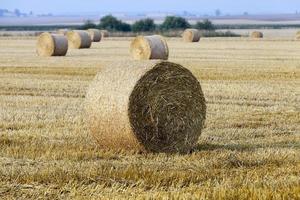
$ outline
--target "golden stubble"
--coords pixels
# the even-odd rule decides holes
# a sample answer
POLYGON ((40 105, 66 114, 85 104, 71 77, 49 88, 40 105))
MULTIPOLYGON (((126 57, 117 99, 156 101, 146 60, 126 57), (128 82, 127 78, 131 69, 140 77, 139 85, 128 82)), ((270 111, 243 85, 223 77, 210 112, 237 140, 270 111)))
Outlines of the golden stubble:
POLYGON ((36 38, 0 38, 0 197, 4 199, 36 198, 41 197, 45 199, 65 198, 74 199, 152 199, 188 199, 300 199, 300 182, 299 89, 300 79, 299 75, 300 45, 295 41, 286 40, 210 39, 205 38, 198 43, 183 43, 181 38, 168 39, 170 51, 170 61, 179 63, 191 70, 200 82, 207 101, 207 118, 205 128, 196 148, 193 153, 186 155, 144 154, 122 151, 107 151, 98 147, 88 131, 83 113, 83 105, 87 88, 98 71, 112 61, 127 61, 131 60, 128 50, 131 38, 108 38, 100 44, 94 44, 90 50, 70 50, 65 58, 40 58, 35 53, 36 38))

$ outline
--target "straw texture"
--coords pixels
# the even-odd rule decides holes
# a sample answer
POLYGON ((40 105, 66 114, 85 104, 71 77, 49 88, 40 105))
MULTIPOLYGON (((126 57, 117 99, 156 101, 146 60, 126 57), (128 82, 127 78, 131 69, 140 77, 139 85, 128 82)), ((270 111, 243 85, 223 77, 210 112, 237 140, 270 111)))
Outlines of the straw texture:
POLYGON ((299 30, 296 34, 295 38, 296 40, 300 40, 300 32, 299 30))
POLYGON ((90 48, 91 46, 92 41, 90 36, 87 31, 75 30, 73 31, 69 31, 67 34, 68 41, 71 48, 79 49, 84 48, 90 48))
POLYGON ((86 120, 92 134, 101 148, 107 149, 140 151, 147 152, 185 153, 190 151, 197 143, 204 125, 206 114, 206 108, 205 99, 200 84, 190 71, 180 65, 165 61, 148 61, 142 62, 134 61, 136 62, 114 63, 110 66, 105 67, 96 77, 89 88, 86 97, 86 120))
POLYGON ((251 37, 254 38, 263 38, 263 33, 258 31, 254 31, 253 33, 252 31, 251 37))
POLYGON ((199 42, 200 38, 201 34, 200 36, 200 31, 196 29, 186 29, 183 34, 182 37, 183 37, 183 41, 186 42, 199 42))
POLYGON ((37 46, 36 44, 37 54, 40 56, 65 56, 68 50, 68 41, 66 37, 64 35, 58 34, 43 33, 38 37, 37 46))
POLYGON ((168 46, 166 41, 162 36, 158 35, 154 35, 152 36, 139 36, 135 38, 132 42, 130 47, 130 51, 132 56, 135 60, 145 60, 156 59, 167 60, 169 56, 169 51, 168 46))

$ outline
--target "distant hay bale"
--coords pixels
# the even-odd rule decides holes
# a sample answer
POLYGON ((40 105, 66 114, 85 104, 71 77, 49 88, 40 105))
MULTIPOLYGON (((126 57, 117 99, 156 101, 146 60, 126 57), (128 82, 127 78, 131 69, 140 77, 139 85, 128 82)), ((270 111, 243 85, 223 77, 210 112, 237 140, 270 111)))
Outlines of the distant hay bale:
POLYGON ((134 39, 131 44, 130 49, 131 54, 135 60, 145 60, 156 59, 167 60, 169 56, 169 51, 168 46, 166 41, 162 36, 158 35, 155 35, 151 36, 139 36, 134 39))
POLYGON ((300 32, 299 30, 296 34, 296 35, 295 39, 298 40, 300 40, 300 32))
POLYGON ((61 34, 66 35, 69 30, 67 29, 58 29, 57 32, 57 34, 61 34))
POLYGON ((106 30, 100 30, 102 38, 109 37, 109 32, 106 30))
POLYGON ((101 30, 95 29, 89 29, 87 30, 91 38, 92 42, 100 42, 101 40, 102 35, 100 31, 101 30))
POLYGON ((263 38, 263 33, 258 31, 254 31, 253 33, 252 31, 251 37, 254 38, 263 38))
POLYGON ((133 61, 124 63, 119 62, 105 68, 99 72, 89 88, 86 97, 85 107, 87 116, 86 121, 92 135, 95 139, 100 147, 104 149, 123 150, 129 150, 147 152, 185 153, 194 148, 201 134, 206 116, 206 105, 204 96, 199 82, 190 71, 178 64, 165 61, 133 61))
POLYGON ((68 41, 71 48, 79 49, 84 48, 90 48, 91 46, 92 41, 90 36, 87 31, 75 30, 73 31, 69 31, 67 34, 68 41))
POLYGON ((42 33, 38 38, 37 44, 36 49, 37 47, 37 54, 40 56, 65 56, 68 50, 68 41, 65 35, 58 34, 42 33))
POLYGON ((186 29, 183 34, 182 36, 184 41, 187 42, 199 42, 200 38, 201 35, 199 30, 195 29, 186 29))

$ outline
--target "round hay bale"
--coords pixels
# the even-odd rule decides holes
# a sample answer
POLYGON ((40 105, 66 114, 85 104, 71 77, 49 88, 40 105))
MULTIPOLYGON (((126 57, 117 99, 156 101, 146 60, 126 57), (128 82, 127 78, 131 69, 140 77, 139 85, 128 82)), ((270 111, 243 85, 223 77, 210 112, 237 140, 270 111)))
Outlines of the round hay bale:
POLYGON ((168 46, 166 41, 162 36, 158 35, 155 35, 151 36, 139 36, 134 39, 131 44, 130 49, 131 54, 135 60, 145 60, 156 59, 167 60, 169 55, 169 51, 168 46))
POLYGON ((91 38, 92 42, 100 42, 101 40, 102 35, 100 31, 101 30, 95 29, 88 29, 88 32, 91 38))
POLYGON ((263 38, 263 33, 258 31, 254 31, 253 33, 252 31, 251 37, 254 38, 263 38))
POLYGON ((296 35, 295 39, 298 40, 300 40, 300 32, 299 30, 296 34, 296 35))
POLYGON ((57 31, 57 35, 58 34, 66 35, 69 30, 67 29, 58 29, 57 31))
POLYGON ((106 30, 100 30, 102 38, 109 37, 109 32, 106 30))
POLYGON ((68 50, 68 41, 65 35, 58 34, 42 33, 38 38, 37 44, 36 49, 37 47, 37 54, 40 56, 65 56, 68 50))
POLYGON ((71 48, 79 49, 84 48, 90 48, 91 46, 92 41, 90 36, 87 31, 75 30, 73 31, 69 31, 67 34, 68 41, 71 48))
POLYGON ((199 82, 190 71, 178 64, 165 61, 147 61, 143 62, 133 61, 125 63, 117 63, 111 66, 108 66, 98 73, 95 79, 89 87, 86 97, 85 107, 87 116, 86 120, 91 133, 101 148, 113 150, 127 150, 147 152, 186 153, 191 151, 197 143, 204 125, 206 114, 206 105, 204 96, 199 82))
POLYGON ((200 38, 201 35, 199 30, 195 29, 186 29, 183 34, 182 36, 184 41, 187 42, 199 42, 200 38))

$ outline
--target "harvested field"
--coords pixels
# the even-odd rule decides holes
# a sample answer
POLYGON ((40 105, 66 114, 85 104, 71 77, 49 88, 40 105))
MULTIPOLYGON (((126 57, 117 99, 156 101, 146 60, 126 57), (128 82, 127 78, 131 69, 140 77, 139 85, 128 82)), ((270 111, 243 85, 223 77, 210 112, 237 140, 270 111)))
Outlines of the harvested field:
POLYGON ((189 155, 142 154, 101 150, 88 132, 83 113, 86 90, 98 71, 111 62, 126 62, 132 59, 129 53, 129 48, 132 38, 108 38, 100 43, 93 43, 91 48, 82 50, 70 49, 66 57, 38 57, 35 52, 36 37, 0 37, 0 195, 1 199, 41 198, 46 199, 64 198, 75 199, 142 199, 146 198, 161 199, 173 198, 242 199, 300 199, 300 193, 300 67, 300 42, 289 40, 261 40, 222 38, 203 39, 200 43, 183 43, 181 38, 167 38, 170 51, 169 61, 179 63, 191 70, 200 81, 207 103, 206 123, 196 149, 189 155))

